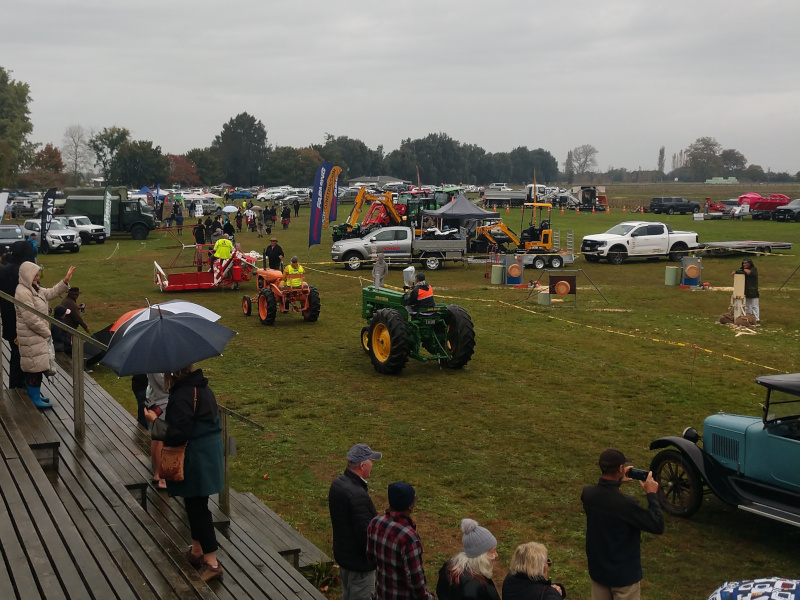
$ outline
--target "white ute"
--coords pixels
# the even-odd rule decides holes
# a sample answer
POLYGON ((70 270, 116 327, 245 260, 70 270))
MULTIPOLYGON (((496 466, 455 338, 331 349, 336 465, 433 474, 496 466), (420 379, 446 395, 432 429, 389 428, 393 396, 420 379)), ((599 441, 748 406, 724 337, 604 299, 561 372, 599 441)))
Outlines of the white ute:
POLYGON ((604 233, 585 236, 582 241, 581 252, 587 261, 595 263, 604 258, 610 263, 618 265, 630 258, 651 258, 667 257, 673 261, 678 261, 691 250, 700 248, 699 239, 697 232, 681 231, 674 231, 666 224, 658 222, 636 221, 627 221, 613 227, 604 233))

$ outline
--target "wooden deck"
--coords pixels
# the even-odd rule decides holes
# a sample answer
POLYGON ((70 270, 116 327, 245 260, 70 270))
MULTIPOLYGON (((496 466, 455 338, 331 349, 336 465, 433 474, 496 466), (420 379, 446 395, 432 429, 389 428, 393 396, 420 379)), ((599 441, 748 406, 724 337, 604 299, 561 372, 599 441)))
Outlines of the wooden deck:
POLYGON ((152 485, 148 432, 89 376, 85 377, 85 439, 77 439, 74 432, 71 374, 60 368, 55 379, 43 384, 43 394, 50 397, 55 408, 41 411, 28 408, 29 400, 24 390, 6 390, 4 373, 0 419, 0 598, 189 599, 324 599, 298 569, 317 562, 332 562, 252 495, 231 492, 231 516, 226 516, 212 500, 220 557, 226 573, 222 579, 205 584, 182 556, 191 541, 185 511, 179 502, 152 485))

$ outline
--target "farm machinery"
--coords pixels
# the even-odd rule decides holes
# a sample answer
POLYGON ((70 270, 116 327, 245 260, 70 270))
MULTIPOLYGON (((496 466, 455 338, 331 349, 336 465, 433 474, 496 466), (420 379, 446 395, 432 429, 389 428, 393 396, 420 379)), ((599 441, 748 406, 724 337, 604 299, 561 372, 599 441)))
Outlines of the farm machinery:
POLYGON ((475 343, 474 328, 469 314, 460 306, 440 304, 414 312, 404 305, 404 293, 389 289, 370 286, 362 289, 362 316, 369 324, 361 329, 362 349, 369 355, 374 369, 380 374, 399 374, 410 358, 425 362, 435 360, 444 368, 460 369, 468 363, 474 353, 475 343))
POLYGON ((334 242, 346 239, 362 237, 374 229, 385 226, 404 224, 406 206, 393 204, 391 192, 386 192, 381 195, 373 195, 366 192, 366 188, 362 187, 356 197, 352 211, 345 223, 332 226, 332 234, 334 242), (371 203, 367 213, 361 223, 358 223, 359 216, 367 202, 371 203))
POLYGON ((258 316, 263 325, 273 325, 278 312, 284 313, 295 312, 301 313, 305 322, 317 322, 321 309, 320 297, 317 288, 303 281, 300 287, 291 287, 282 285, 283 273, 278 270, 262 268, 256 271, 258 292, 257 297, 244 296, 242 300, 242 308, 245 316, 251 316, 253 302, 257 305, 258 316))

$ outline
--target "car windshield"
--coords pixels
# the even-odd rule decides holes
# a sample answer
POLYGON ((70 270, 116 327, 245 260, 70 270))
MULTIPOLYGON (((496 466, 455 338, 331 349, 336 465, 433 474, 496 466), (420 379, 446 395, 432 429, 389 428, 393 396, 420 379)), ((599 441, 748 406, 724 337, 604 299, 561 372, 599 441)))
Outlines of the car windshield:
POLYGON ((17 228, 0 228, 0 238, 5 239, 22 239, 22 234, 21 229, 17 228))
POLYGON ((606 234, 617 235, 625 235, 637 226, 635 225, 622 223, 624 224, 619 224, 606 231, 606 234))
POLYGON ((91 221, 86 217, 78 217, 74 219, 75 224, 78 225, 83 226, 92 225, 91 221))
POLYGON ((800 207, 800 199, 796 199, 794 200, 793 200, 788 204, 785 206, 790 207, 800 207))
POLYGON ((53 220, 50 225, 50 230, 64 230, 68 229, 68 228, 64 226, 61 222, 54 220, 53 220))
POLYGON ((800 397, 773 389, 772 389, 769 396, 768 411, 766 418, 767 422, 779 420, 800 418, 800 397))

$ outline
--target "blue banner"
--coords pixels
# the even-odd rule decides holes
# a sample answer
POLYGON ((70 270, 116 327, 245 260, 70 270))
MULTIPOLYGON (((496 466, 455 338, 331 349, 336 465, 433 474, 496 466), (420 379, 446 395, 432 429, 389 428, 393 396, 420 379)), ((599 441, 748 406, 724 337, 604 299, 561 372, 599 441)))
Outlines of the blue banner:
POLYGON ((333 168, 333 163, 326 162, 318 167, 315 177, 311 205, 311 210, 309 232, 309 248, 313 245, 321 243, 322 228, 323 222, 325 216, 324 212, 325 198, 330 170, 333 168))

